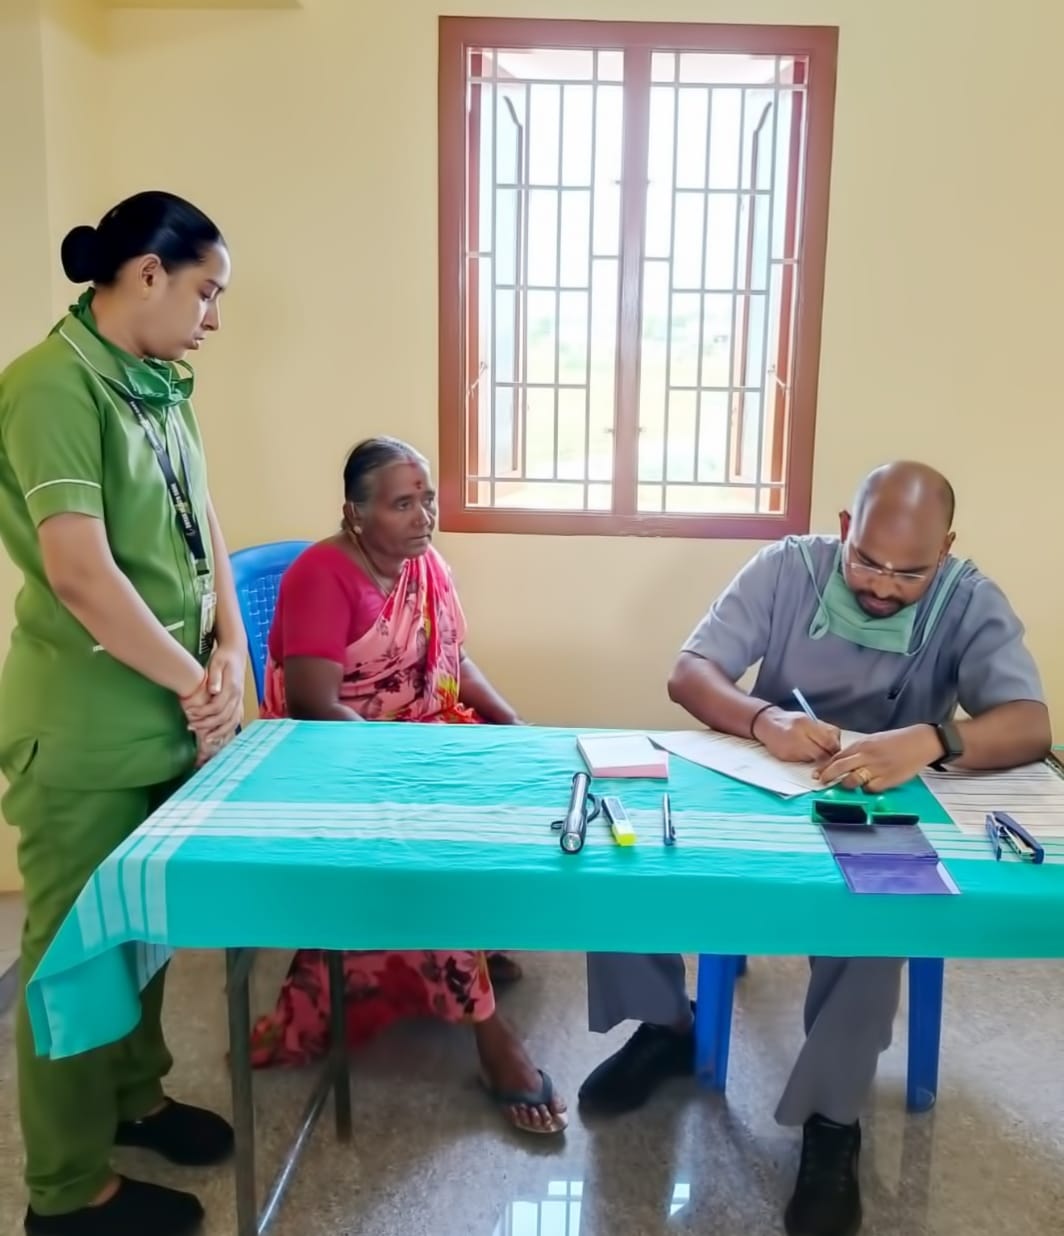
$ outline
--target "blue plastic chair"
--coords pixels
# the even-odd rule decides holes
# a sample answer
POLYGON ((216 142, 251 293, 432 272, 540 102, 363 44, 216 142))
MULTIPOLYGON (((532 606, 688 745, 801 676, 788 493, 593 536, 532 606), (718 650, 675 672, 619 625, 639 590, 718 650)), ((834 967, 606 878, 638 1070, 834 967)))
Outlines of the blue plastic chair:
MULTIPOLYGON (((933 1107, 937 1097, 944 976, 944 962, 940 959, 910 959, 909 964, 909 1019, 907 1105, 910 1112, 925 1112, 933 1107)), ((739 956, 700 955, 698 969, 696 1023, 696 1072, 700 1085, 723 1094, 726 1089, 735 983, 746 970, 746 958, 739 956)))
POLYGON ((264 680, 267 657, 267 641, 275 610, 280 580, 286 569, 313 542, 299 541, 282 541, 255 546, 236 551, 230 556, 239 605, 248 640, 249 654, 258 702, 262 703, 264 692, 264 680))

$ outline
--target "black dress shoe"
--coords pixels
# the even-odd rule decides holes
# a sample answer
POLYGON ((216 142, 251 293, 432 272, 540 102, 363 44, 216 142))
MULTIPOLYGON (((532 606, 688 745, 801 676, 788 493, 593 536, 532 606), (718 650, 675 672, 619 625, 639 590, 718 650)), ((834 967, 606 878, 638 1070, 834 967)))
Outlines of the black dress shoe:
POLYGON ((122 1177, 119 1189, 109 1201, 100 1206, 88 1207, 61 1215, 47 1216, 38 1215, 31 1208, 26 1215, 25 1230, 28 1236, 192 1236, 201 1229, 204 1211, 198 1199, 190 1194, 122 1177))
POLYGON ((856 1236, 862 1222, 862 1209, 859 1188, 858 1171, 861 1144, 860 1124, 840 1125, 814 1114, 804 1125, 802 1154, 795 1191, 785 1212, 785 1229, 789 1236, 856 1236))
POLYGON ((586 1079, 579 1092, 580 1106, 590 1114, 619 1115, 640 1108, 661 1084, 670 1078, 694 1076, 695 1044, 693 1025, 687 1032, 677 1032, 671 1028, 642 1024, 620 1050, 599 1065, 586 1079))
POLYGON ((221 1117, 210 1111, 168 1100, 159 1112, 138 1121, 120 1122, 116 1130, 115 1145, 141 1148, 155 1152, 173 1163, 183 1166, 210 1166, 226 1161, 233 1151, 234 1133, 230 1124, 221 1117))

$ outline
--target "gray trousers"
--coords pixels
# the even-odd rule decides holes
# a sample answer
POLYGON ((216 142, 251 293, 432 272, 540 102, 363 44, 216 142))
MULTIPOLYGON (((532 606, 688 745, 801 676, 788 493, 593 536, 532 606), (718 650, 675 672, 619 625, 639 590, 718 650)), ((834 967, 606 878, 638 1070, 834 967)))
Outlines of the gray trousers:
MULTIPOLYGON (((893 1023, 899 1006, 902 959, 848 958, 810 958, 811 975, 804 1008, 804 1024, 806 1037, 775 1113, 778 1124, 798 1127, 815 1113, 844 1125, 857 1121, 870 1093, 880 1055, 891 1043, 893 1023)), ((677 955, 599 954, 588 954, 589 1029, 604 1033, 626 1019, 658 1025, 675 1025, 690 1016, 683 959, 677 955)))

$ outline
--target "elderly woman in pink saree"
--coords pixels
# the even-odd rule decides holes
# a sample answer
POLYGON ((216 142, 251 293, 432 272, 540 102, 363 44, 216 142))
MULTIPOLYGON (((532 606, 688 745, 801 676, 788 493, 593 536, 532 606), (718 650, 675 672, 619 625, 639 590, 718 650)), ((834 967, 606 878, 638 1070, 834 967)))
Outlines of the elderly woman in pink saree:
MULTIPOLYGON (((270 639, 263 717, 316 720, 520 724, 518 716, 463 651, 467 625, 448 567, 430 542, 435 522, 435 495, 426 462, 412 447, 389 437, 362 442, 351 454, 344 469, 345 505, 341 532, 305 550, 283 577, 270 639)), ((558 1133, 566 1127, 566 1108, 547 1074, 534 1066, 518 1036, 495 1007, 494 984, 521 977, 517 964, 500 952, 345 952, 346 1016, 349 1043, 356 1047, 398 1019, 430 1016, 473 1025, 486 1090, 517 1128, 534 1133, 558 1133)), ((258 1066, 302 1063, 326 1051, 330 1009, 325 956, 317 950, 297 952, 273 1011, 253 1028, 253 1059, 258 1066)))

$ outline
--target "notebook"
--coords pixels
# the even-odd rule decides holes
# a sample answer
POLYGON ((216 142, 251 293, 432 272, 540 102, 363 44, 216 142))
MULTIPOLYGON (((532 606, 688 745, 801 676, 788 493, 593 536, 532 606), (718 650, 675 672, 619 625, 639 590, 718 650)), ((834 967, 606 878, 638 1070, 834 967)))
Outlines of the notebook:
POLYGON ((646 778, 667 779, 669 774, 668 753, 654 746, 646 735, 630 734, 586 734, 577 736, 578 748, 592 776, 606 778, 646 778))

